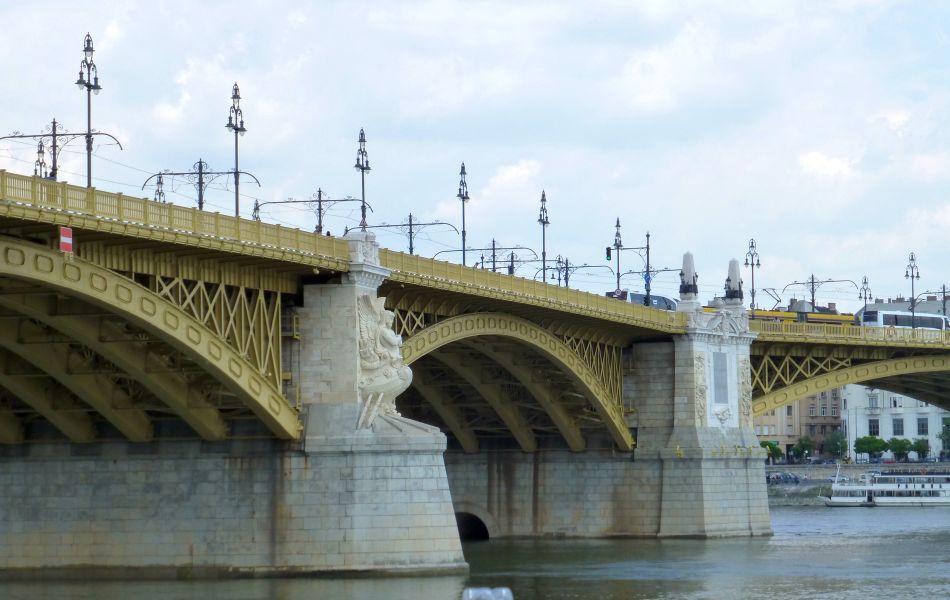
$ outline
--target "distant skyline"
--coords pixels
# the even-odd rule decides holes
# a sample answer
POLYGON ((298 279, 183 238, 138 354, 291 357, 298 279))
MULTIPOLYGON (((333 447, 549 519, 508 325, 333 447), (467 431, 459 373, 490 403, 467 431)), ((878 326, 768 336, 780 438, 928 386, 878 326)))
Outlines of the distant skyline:
MULTIPOLYGON (((242 216, 250 218, 254 201, 307 200, 319 188, 331 197, 360 196, 359 172, 353 168, 360 128, 365 128, 371 171, 365 176, 370 225, 439 220, 462 226, 457 192, 460 163, 465 162, 470 199, 465 212, 469 247, 528 246, 541 255, 539 201, 544 190, 550 223, 546 233, 549 266, 559 254, 574 264, 616 265, 604 259, 619 216, 625 246, 642 246, 649 230, 653 267, 679 269, 684 251, 694 252, 703 302, 721 294, 730 257, 743 262, 750 238, 756 239, 762 267, 755 272, 756 299, 763 309, 774 304, 762 288, 808 299, 807 278, 868 281, 875 298, 909 297, 911 288, 904 275, 910 251, 918 258, 917 294, 950 284, 950 4, 847 0, 835 2, 504 2, 494 1, 350 2, 87 2, 83 6, 52 0, 40 3, 7 3, 0 8, 7 30, 0 40, 6 82, 0 134, 40 132, 54 117, 72 133, 85 131, 85 96, 75 86, 85 33, 92 35, 102 91, 92 102, 92 127, 118 137, 124 148, 97 144, 92 167, 96 188, 151 198, 142 182, 160 170, 186 171, 201 157, 215 170, 233 169, 233 137, 225 128, 233 83, 239 83, 247 133, 240 141, 241 167, 261 180, 260 189, 242 177, 242 216)), ((0 142, 0 169, 32 174, 36 146, 9 140, 0 142)), ((461 238, 448 227, 428 227, 414 241, 422 256, 460 248, 461 238)), ((317 217, 301 207, 268 205, 261 209, 262 220, 312 230, 317 217)), ((69 144, 60 156, 60 180, 85 185, 85 157, 82 139, 69 144)), ((862 306, 856 287, 842 282, 819 286, 816 299, 853 312, 862 306)), ((571 285, 600 294, 616 286, 607 268, 572 273, 571 285)), ((209 210, 233 214, 233 189, 228 178, 218 178, 206 195, 209 210)), ((324 226, 337 235, 359 223, 358 204, 346 203, 332 209, 324 226)), ((196 207, 196 191, 187 181, 166 182, 167 201, 196 207)), ((678 275, 668 271, 655 278, 652 293, 677 298, 678 275)), ((408 239, 398 231, 373 229, 383 246, 407 252, 408 239)), ((621 269, 643 269, 640 256, 624 251, 621 269)), ((642 293, 643 280, 627 275, 622 286, 642 293)), ((749 305, 750 270, 743 267, 745 305, 749 305)), ((532 278, 538 263, 518 268, 518 275, 532 278)), ((442 253, 439 257, 461 263, 461 253, 442 253)), ((482 252, 469 252, 470 265, 482 252)))

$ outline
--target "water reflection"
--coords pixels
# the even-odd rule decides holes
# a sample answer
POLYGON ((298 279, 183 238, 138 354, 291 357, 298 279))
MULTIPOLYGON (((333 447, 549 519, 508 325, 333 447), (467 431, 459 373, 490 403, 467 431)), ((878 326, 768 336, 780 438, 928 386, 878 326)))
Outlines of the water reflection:
POLYGON ((714 599, 759 600, 766 598, 800 600, 815 598, 862 600, 885 597, 890 600, 950 598, 950 508, 828 509, 823 507, 779 508, 772 511, 774 537, 713 540, 504 540, 465 544, 465 553, 473 571, 470 577, 359 579, 268 579, 213 582, 108 582, 0 583, 0 599, 9 600, 287 600, 457 600, 466 585, 484 587, 507 586, 513 589, 515 600, 698 600, 714 599))

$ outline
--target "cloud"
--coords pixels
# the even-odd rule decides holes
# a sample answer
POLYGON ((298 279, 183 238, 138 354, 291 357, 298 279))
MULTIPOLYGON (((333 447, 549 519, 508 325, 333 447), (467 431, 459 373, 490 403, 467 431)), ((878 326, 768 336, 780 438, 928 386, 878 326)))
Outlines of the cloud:
POLYGON ((883 122, 890 130, 898 132, 903 129, 906 124, 910 121, 911 116, 909 112, 905 110, 883 110, 871 116, 872 122, 883 122))
POLYGON ((716 54, 719 41, 717 33, 699 22, 690 21, 682 28, 671 42, 662 46, 656 46, 633 53, 625 63, 614 83, 615 91, 626 98, 628 106, 637 112, 663 112, 675 110, 683 101, 685 97, 704 88, 718 85, 720 77, 716 72, 716 54))
POLYGON ((832 157, 826 155, 820 152, 814 151, 799 155, 798 162, 801 171, 806 174, 822 177, 837 177, 848 178, 852 173, 852 167, 854 162, 848 159, 832 157))

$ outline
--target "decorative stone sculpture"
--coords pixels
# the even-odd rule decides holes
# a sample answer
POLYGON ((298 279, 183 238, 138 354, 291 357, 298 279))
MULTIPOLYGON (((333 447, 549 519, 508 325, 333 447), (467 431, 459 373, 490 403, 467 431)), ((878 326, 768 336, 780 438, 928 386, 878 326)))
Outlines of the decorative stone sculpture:
POLYGON ((740 426, 749 427, 753 427, 752 408, 752 395, 751 372, 750 359, 742 357, 739 361, 739 375, 740 389, 739 402, 741 419, 740 426))
POLYGON ((695 393, 695 413, 698 426, 705 426, 707 413, 707 387, 705 365, 705 356, 702 354, 696 354, 694 361, 695 393))
POLYGON ((409 367, 403 364, 400 348, 402 344, 402 338, 392 330, 394 313, 384 309, 384 299, 368 294, 364 294, 358 297, 357 309, 359 324, 359 368, 358 385, 360 400, 360 412, 357 427, 361 429, 371 427, 377 416, 400 416, 395 407, 395 398, 411 385, 412 373, 409 367))

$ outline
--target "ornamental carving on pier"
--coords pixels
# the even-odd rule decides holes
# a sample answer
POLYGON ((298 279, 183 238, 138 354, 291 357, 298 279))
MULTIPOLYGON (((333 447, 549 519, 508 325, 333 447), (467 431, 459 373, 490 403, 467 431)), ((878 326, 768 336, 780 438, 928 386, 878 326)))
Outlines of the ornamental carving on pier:
POLYGON ((707 404, 707 388, 705 364, 705 355, 701 353, 695 356, 694 361, 695 393, 695 412, 698 425, 702 426, 706 424, 707 404))
POLYGON ((739 405, 741 418, 740 427, 752 427, 752 391, 750 358, 744 357, 739 359, 739 376, 740 388, 739 405))
POLYGON ((410 386, 412 378, 411 369, 403 363, 400 348, 403 340, 393 329, 394 313, 384 309, 384 299, 368 294, 358 296, 357 307, 359 326, 359 366, 358 383, 360 410, 357 428, 370 428, 378 416, 400 417, 394 405, 396 397, 410 386))

